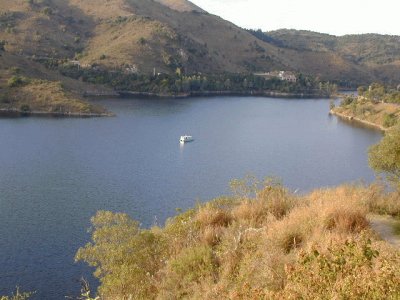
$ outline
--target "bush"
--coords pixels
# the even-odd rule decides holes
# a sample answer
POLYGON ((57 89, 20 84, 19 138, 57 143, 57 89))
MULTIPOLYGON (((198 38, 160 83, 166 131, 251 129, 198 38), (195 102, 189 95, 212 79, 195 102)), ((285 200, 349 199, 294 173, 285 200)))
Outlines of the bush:
POLYGON ((378 182, 373 184, 363 191, 363 201, 365 205, 369 212, 377 214, 390 215, 396 217, 400 217, 400 191, 394 191, 385 193, 386 186, 382 183, 378 182))
POLYGON ((7 104, 11 102, 10 96, 6 93, 4 94, 0 94, 0 103, 2 103, 7 104))
POLYGON ((347 96, 340 102, 340 106, 342 107, 347 106, 351 104, 356 101, 356 98, 352 96, 347 96))
POLYGON ((30 80, 28 78, 15 75, 10 78, 7 83, 8 85, 8 87, 18 87, 26 85, 30 83, 30 80))
POLYGON ((138 222, 132 220, 125 214, 100 211, 92 218, 92 222, 94 230, 92 235, 93 243, 88 243, 84 248, 80 248, 76 256, 76 261, 83 260, 90 264, 89 265, 97 267, 95 276, 100 278, 102 284, 99 290, 100 295, 105 298, 124 299, 128 295, 134 299, 147 299, 156 293, 155 280, 156 273, 164 263, 163 252, 166 248, 162 238, 156 233, 146 230, 140 230, 138 222))
POLYGON ((42 12, 44 12, 42 13, 48 16, 52 15, 53 14, 53 10, 49 7, 45 7, 42 12))
POLYGON ((386 114, 384 115, 383 126, 387 128, 390 127, 391 127, 397 124, 397 117, 393 114, 386 114))
POLYGON ((212 284, 212 283, 216 277, 217 264, 212 250, 209 246, 198 246, 185 249, 181 254, 169 262, 169 267, 166 274, 166 281, 163 289, 165 293, 171 297, 171 299, 180 299, 190 297, 197 288, 205 283, 212 284))
POLYGON ((366 212, 353 206, 351 209, 343 207, 336 207, 331 211, 329 212, 325 218, 325 228, 329 230, 336 230, 347 233, 349 232, 353 232, 357 233, 360 232, 368 227, 368 222, 366 218, 366 212))
POLYGON ((281 298, 312 299, 398 299, 400 295, 399 275, 398 270, 395 266, 399 263, 400 256, 394 252, 381 254, 372 244, 371 240, 364 237, 354 240, 350 239, 342 243, 339 242, 334 244, 326 250, 316 247, 301 252, 296 263, 286 268, 287 278, 287 284, 284 290, 280 294, 281 298))
POLYGON ((23 113, 27 113, 31 111, 30 106, 26 104, 24 104, 20 106, 20 111, 23 113))
POLYGON ((375 172, 380 173, 384 173, 392 183, 396 185, 396 187, 400 188, 400 127, 396 127, 391 130, 386 132, 386 133, 382 140, 377 144, 370 147, 369 152, 369 163, 371 167, 375 172))
POLYGON ((6 41, 4 40, 0 40, 0 51, 5 51, 5 49, 6 41))
POLYGON ((145 45, 146 43, 146 39, 143 37, 139 38, 138 44, 139 43, 141 45, 145 45))

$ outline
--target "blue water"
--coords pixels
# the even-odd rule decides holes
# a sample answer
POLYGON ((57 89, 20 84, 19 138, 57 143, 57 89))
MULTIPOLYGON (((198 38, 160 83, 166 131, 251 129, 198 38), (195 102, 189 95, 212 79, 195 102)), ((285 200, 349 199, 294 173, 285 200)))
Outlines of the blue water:
MULTIPOLYGON (((219 195, 229 193, 228 182, 252 173, 260 178, 272 175, 280 177, 287 186, 304 192, 316 187, 333 186, 345 182, 359 180, 372 181, 374 176, 367 163, 367 148, 381 139, 381 132, 344 123, 327 113, 329 109, 329 100, 312 100, 233 97, 188 99, 125 99, 97 101, 116 113, 117 117, 88 119, 22 118, 0 119, 0 295, 12 293, 17 285, 23 289, 37 291, 35 299, 60 299, 80 291, 79 279, 83 276, 90 278, 91 270, 83 264, 75 264, 73 258, 78 248, 90 240, 86 229, 90 226, 90 218, 99 210, 126 212, 147 227, 155 223, 161 224, 179 208, 185 209, 191 207, 198 201, 205 201, 219 195), (196 141, 180 146, 179 137, 184 134, 193 135, 196 141)), ((97 281, 90 279, 95 288, 97 281)))

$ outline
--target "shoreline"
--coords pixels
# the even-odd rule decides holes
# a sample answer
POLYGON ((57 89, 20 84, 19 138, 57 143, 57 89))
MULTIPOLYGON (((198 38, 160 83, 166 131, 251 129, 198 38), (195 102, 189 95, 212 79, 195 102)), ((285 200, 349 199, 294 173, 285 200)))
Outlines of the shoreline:
POLYGON ((378 129, 384 132, 385 132, 391 129, 389 128, 383 127, 383 126, 369 121, 358 118, 359 117, 349 116, 348 115, 341 113, 333 111, 335 110, 330 110, 329 114, 334 115, 340 118, 350 121, 355 121, 362 124, 366 125, 370 127, 375 127, 373 128, 378 129))
POLYGON ((118 91, 119 97, 128 97, 132 96, 144 98, 154 97, 157 98, 168 98, 181 99, 195 97, 202 97, 225 96, 261 96, 265 97, 288 98, 326 98, 328 97, 323 95, 312 93, 289 93, 269 91, 197 91, 185 93, 175 94, 167 94, 147 92, 123 91, 118 91))
POLYGON ((73 112, 65 113, 56 112, 36 111, 29 111, 27 112, 16 109, 0 109, 0 117, 26 117, 33 116, 54 117, 58 117, 62 118, 63 117, 80 118, 103 117, 110 117, 115 116, 115 114, 110 112, 98 113, 71 113, 73 112))
MULTIPOLYGON (((260 97, 282 98, 286 99, 297 98, 310 99, 324 98, 328 99, 327 95, 323 95, 314 93, 289 93, 269 91, 198 91, 176 94, 166 94, 146 92, 122 91, 117 91, 109 93, 96 93, 85 91, 82 95, 83 97, 95 99, 103 98, 125 98, 129 97, 165 99, 169 98, 176 99, 184 99, 200 97, 231 96, 260 97)), ((28 111, 21 111, 20 109, 12 108, 0 108, 0 117, 26 117, 31 116, 54 117, 88 118, 95 117, 112 117, 116 115, 112 112, 97 113, 61 112, 35 111, 36 110, 28 111)))

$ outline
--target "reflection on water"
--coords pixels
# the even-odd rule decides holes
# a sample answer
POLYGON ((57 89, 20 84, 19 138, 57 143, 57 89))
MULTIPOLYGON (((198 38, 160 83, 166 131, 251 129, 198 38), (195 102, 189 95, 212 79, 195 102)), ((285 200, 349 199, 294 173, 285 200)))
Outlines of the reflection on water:
POLYGON ((125 212, 141 222, 142 226, 150 226, 156 222, 160 224, 176 213, 176 208, 186 209, 195 205, 197 200, 204 201, 228 192, 228 184, 231 179, 243 177, 250 173, 261 178, 272 175, 280 177, 290 189, 304 192, 316 187, 334 185, 363 178, 366 182, 373 180, 373 174, 367 164, 367 148, 381 139, 381 133, 358 125, 350 126, 334 117, 328 115, 329 100, 308 100, 237 97, 218 97, 189 99, 122 99, 97 101, 116 113, 117 117, 84 119, 21 118, 15 119, 0 119, 0 294, 9 294, 17 285, 26 290, 37 290, 36 299, 60 299, 79 291, 79 279, 83 275, 92 279, 93 288, 97 285, 90 276, 91 270, 84 265, 72 263, 76 250, 87 242, 89 237, 86 230, 90 225, 89 220, 98 210, 125 212), (181 145, 178 138, 186 132, 196 137, 194 142, 181 145))

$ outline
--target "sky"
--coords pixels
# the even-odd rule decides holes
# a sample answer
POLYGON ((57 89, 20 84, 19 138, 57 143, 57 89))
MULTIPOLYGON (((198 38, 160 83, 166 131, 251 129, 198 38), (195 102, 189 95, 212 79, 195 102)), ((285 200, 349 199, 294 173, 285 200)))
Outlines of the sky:
POLYGON ((308 30, 337 35, 369 33, 374 33, 400 35, 400 0, 332 0, 328 1, 324 0, 269 0, 190 0, 194 3, 210 13, 218 15, 244 28, 259 29, 266 31, 274 30, 283 28, 308 30))

